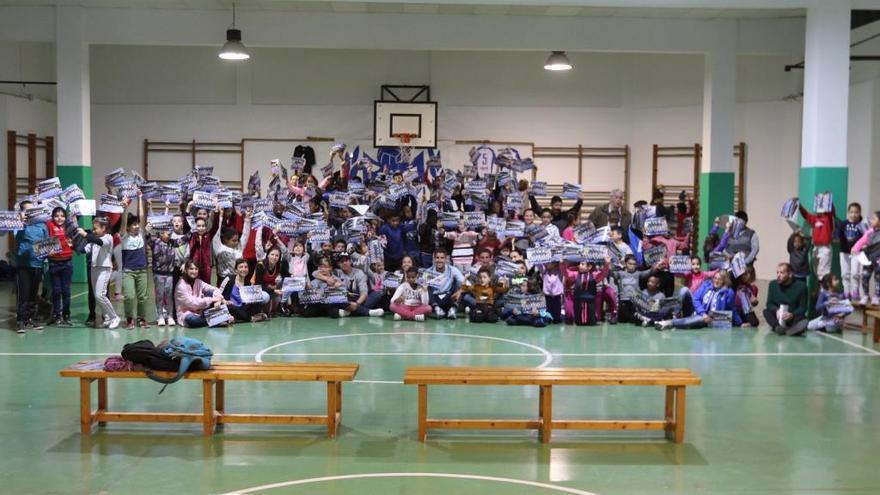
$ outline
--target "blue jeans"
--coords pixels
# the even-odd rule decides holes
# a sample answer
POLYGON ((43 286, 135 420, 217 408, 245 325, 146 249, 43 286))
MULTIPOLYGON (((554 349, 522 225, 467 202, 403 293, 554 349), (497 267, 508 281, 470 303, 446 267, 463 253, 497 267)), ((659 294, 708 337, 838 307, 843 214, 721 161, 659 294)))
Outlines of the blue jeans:
POLYGON ((188 314, 185 318, 185 326, 191 328, 196 328, 203 327, 207 326, 207 320, 202 316, 194 314, 188 314))
POLYGON ((683 329, 693 329, 702 328, 706 326, 705 322, 703 320, 704 315, 694 314, 687 317, 673 319, 672 322, 673 327, 683 329))
POLYGON ((71 285, 73 268, 71 260, 59 261, 49 261, 49 274, 51 279, 53 316, 60 316, 69 317, 70 313, 71 285))
POLYGON ((703 320, 704 315, 696 314, 693 301, 693 297, 690 291, 687 287, 683 287, 679 291, 678 295, 681 301, 681 318, 676 318, 671 321, 674 328, 691 329, 702 328, 706 326, 703 320))
POLYGON ((375 309, 380 307, 383 294, 381 291, 376 291, 369 293, 367 297, 363 303, 359 305, 358 309, 353 312, 352 315, 357 316, 366 316, 369 314, 369 310, 375 309))

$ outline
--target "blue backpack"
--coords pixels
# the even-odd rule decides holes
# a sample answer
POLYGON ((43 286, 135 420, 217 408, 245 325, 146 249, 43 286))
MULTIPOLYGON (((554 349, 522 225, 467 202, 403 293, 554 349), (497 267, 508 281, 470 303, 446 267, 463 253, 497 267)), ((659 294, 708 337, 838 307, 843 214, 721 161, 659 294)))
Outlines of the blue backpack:
POLYGON ((161 350, 171 359, 180 363, 177 369, 177 375, 171 378, 164 378, 157 376, 151 371, 147 371, 147 376, 153 380, 166 385, 177 382, 189 371, 194 370, 205 370, 210 369, 213 352, 202 342, 194 338, 178 336, 173 338, 167 344, 159 346, 161 350))

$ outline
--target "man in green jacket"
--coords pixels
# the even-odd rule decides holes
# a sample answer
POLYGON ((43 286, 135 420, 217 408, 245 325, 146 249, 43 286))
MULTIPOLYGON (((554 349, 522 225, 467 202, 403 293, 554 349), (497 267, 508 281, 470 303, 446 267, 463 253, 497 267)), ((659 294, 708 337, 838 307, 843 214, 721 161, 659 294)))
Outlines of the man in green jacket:
POLYGON ((807 288, 803 281, 798 280, 793 277, 793 269, 789 263, 781 263, 777 265, 776 280, 771 282, 769 286, 766 307, 763 313, 766 321, 777 335, 803 336, 806 330, 808 322, 806 316, 807 306, 807 288), (780 308, 784 306, 784 311, 780 313, 780 308))

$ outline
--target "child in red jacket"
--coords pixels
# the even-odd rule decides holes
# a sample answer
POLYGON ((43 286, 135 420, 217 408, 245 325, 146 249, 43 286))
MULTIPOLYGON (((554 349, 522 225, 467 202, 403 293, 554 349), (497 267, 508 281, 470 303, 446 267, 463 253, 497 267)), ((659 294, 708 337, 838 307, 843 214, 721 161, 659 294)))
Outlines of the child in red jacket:
POLYGON ((835 213, 833 205, 831 211, 825 213, 811 214, 800 204, 799 209, 802 216, 812 228, 813 255, 815 264, 815 272, 817 277, 821 279, 826 275, 831 272, 832 252, 832 243, 834 235, 835 223, 835 213))

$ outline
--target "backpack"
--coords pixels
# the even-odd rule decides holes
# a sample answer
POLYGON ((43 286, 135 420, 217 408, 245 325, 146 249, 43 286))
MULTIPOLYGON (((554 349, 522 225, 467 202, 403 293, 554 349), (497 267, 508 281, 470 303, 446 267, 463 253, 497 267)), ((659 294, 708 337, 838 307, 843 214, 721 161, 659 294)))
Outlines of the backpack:
POLYGON ((167 385, 179 381, 189 370, 205 370, 210 369, 213 352, 202 342, 194 338, 177 336, 159 348, 167 357, 177 364, 176 370, 178 371, 177 376, 170 378, 162 378, 157 376, 150 371, 147 371, 147 375, 150 379, 167 385))
POLYGON ((178 381, 192 368, 196 370, 205 370, 211 367, 211 359, 213 352, 200 341, 192 338, 184 337, 175 337, 171 341, 155 346, 151 340, 143 340, 127 344, 123 348, 121 357, 145 367, 147 377, 155 381, 166 385, 178 381), (178 371, 177 376, 170 378, 163 378, 155 375, 154 371, 178 371))
POLYGON ((148 370, 165 371, 177 371, 179 367, 179 363, 175 361, 159 348, 155 346, 153 342, 149 340, 141 340, 136 342, 125 344, 121 353, 123 358, 134 363, 139 364, 148 370))

